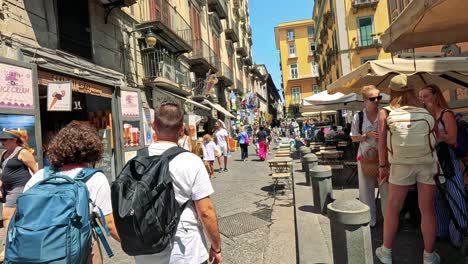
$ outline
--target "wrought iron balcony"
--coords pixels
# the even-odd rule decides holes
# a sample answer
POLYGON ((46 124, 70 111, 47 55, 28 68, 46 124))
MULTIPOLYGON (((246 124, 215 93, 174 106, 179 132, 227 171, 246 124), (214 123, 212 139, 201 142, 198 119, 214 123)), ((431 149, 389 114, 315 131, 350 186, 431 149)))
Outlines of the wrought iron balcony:
POLYGON ((192 89, 193 95, 192 99, 196 100, 197 101, 201 101, 207 97, 207 80, 204 78, 198 78, 193 82, 192 83, 192 89))
POLYGON ((226 1, 227 0, 208 0, 208 10, 211 12, 216 12, 218 15, 220 19, 224 19, 228 18, 228 7, 226 1))
POLYGON ((178 52, 180 53, 192 51, 192 34, 191 27, 177 11, 174 7, 169 4, 167 0, 150 0, 150 6, 153 7, 150 11, 150 15, 151 21, 144 22, 135 26, 136 30, 140 30, 143 34, 150 28, 158 37, 158 42, 160 43, 169 50, 173 52, 178 52))
POLYGON ((234 84, 234 80, 233 73, 232 69, 228 68, 230 67, 224 63, 220 62, 219 70, 217 74, 217 76, 218 80, 226 86, 230 86, 234 84))
POLYGON ((353 13, 357 13, 359 9, 370 8, 371 8, 375 10, 377 8, 379 1, 380 0, 353 0, 352 3, 353 13))
POLYGON ((233 41, 231 42, 237 42, 239 41, 239 37, 238 26, 237 22, 232 21, 234 20, 229 19, 225 30, 226 38, 226 39, 231 40, 233 41))
POLYGON ((236 44, 236 52, 238 55, 242 57, 246 57, 248 55, 248 51, 247 46, 245 42, 245 39, 243 39, 243 40, 237 43, 236 44))
POLYGON ((240 8, 241 6, 241 0, 233 0, 234 9, 235 8, 240 8))
POLYGON ((201 39, 197 39, 193 41, 193 50, 188 57, 188 62, 191 66, 191 70, 199 76, 204 76, 210 69, 212 73, 217 73, 219 65, 219 60, 214 51, 208 44, 201 39))
POLYGON ((252 56, 248 54, 244 59, 244 61, 245 65, 252 66, 253 64, 252 56))
POLYGON ((190 94, 190 75, 189 69, 182 64, 180 62, 177 58, 171 55, 166 50, 146 49, 141 52, 144 75, 143 81, 145 85, 152 86, 157 86, 172 92, 179 94, 186 95, 190 94))

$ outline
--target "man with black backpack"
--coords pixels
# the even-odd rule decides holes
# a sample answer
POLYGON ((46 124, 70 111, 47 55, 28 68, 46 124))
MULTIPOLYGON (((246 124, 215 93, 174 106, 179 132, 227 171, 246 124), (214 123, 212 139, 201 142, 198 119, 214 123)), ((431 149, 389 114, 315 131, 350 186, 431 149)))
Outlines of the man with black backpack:
POLYGON ((128 162, 112 187, 112 199, 116 224, 122 243, 123 250, 128 254, 134 256, 137 264, 174 263, 221 263, 221 241, 214 207, 209 196, 214 192, 207 172, 201 159, 194 154, 177 147, 178 137, 184 129, 183 121, 184 115, 183 111, 179 105, 174 103, 162 103, 156 111, 153 127, 159 140, 148 147, 149 157, 138 156, 128 162), (212 246, 207 250, 204 234, 212 246))

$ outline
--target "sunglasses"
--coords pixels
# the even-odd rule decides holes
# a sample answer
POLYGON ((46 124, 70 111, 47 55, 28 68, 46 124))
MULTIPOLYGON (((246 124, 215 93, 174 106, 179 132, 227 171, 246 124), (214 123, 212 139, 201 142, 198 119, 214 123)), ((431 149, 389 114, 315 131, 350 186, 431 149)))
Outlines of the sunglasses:
POLYGON ((375 100, 381 101, 382 100, 382 96, 380 94, 379 96, 373 97, 369 97, 368 100, 372 102, 377 101, 375 100))

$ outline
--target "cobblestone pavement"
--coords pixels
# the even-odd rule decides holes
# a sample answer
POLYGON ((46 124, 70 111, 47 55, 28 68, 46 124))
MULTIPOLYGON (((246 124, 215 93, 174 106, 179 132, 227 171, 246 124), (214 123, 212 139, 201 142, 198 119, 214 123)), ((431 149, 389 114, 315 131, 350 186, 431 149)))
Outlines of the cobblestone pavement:
MULTIPOLYGON (((255 229, 245 233, 229 237, 222 234, 224 263, 230 264, 239 263, 279 263, 283 264, 296 263, 295 252, 294 215, 292 201, 292 192, 287 190, 282 194, 277 195, 275 200, 270 193, 272 189, 271 180, 268 176, 268 163, 258 161, 253 148, 251 146, 249 160, 245 162, 240 161, 240 151, 234 152, 228 162, 228 172, 216 173, 216 178, 212 180, 215 192, 212 197, 219 218, 228 217, 238 213, 247 213, 255 219, 263 220, 264 224, 255 229)), ((124 253, 117 242, 110 238, 109 241, 115 256, 111 258, 104 257, 104 264, 115 264, 134 263, 134 259, 124 253)), ((0 229, 0 239, 3 240, 3 229, 0 229)), ((234 224, 228 221, 228 226, 234 224)))

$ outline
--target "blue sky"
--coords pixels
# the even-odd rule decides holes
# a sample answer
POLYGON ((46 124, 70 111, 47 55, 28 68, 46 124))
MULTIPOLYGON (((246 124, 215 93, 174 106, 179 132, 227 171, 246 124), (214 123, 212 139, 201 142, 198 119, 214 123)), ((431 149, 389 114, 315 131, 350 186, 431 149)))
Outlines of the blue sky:
POLYGON ((274 81, 277 88, 281 90, 281 74, 279 66, 279 52, 276 48, 275 42, 274 29, 279 23, 284 22, 303 19, 307 19, 312 17, 313 0, 249 0, 249 9, 253 38, 253 59, 256 64, 265 64, 274 81))

